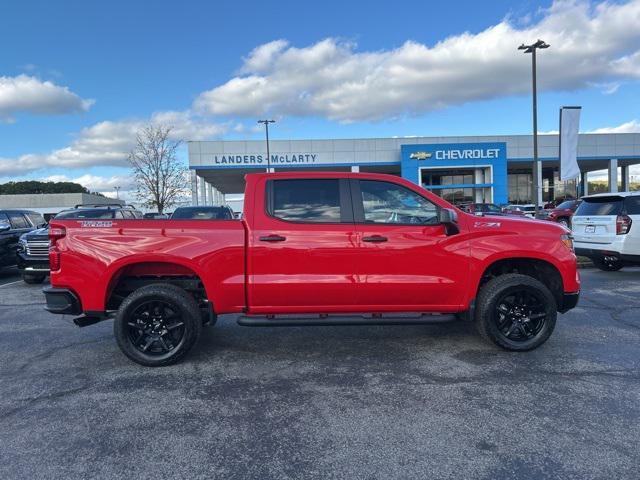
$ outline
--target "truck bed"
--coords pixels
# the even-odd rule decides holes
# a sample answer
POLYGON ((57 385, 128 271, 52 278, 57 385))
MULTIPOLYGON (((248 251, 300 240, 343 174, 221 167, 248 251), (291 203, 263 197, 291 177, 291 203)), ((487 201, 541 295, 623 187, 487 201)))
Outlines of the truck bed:
POLYGON ((106 299, 118 280, 124 276, 138 277, 159 276, 157 277, 197 275, 208 290, 216 285, 216 291, 206 291, 207 296, 217 309, 228 311, 242 311, 245 303, 245 249, 246 227, 243 221, 237 220, 81 220, 52 220, 51 227, 65 227, 66 235, 55 243, 60 252, 61 269, 51 272, 52 285, 77 289, 80 284, 84 290, 77 295, 82 299, 83 311, 101 311, 105 309, 106 299), (100 278, 112 278, 110 283, 95 280, 100 278))

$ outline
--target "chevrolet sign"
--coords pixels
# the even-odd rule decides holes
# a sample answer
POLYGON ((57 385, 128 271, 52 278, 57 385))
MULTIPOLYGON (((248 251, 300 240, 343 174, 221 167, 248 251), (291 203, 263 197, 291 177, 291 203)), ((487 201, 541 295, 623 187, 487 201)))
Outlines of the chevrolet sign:
POLYGON ((419 152, 415 152, 410 154, 409 158, 411 159, 424 160, 432 157, 432 154, 428 152, 420 151, 419 152))

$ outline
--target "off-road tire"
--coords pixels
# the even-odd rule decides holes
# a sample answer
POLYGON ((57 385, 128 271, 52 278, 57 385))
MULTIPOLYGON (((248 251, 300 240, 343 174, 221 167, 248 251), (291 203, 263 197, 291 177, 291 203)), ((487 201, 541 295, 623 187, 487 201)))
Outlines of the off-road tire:
POLYGON ((23 274, 22 277, 23 281, 28 284, 39 284, 43 283, 46 277, 46 275, 23 274))
POLYGON ((520 274, 505 274, 492 279, 482 286, 476 302, 475 323, 477 329, 481 336, 487 340, 504 349, 512 351, 527 351, 535 349, 547 341, 554 329, 557 316, 557 304, 553 295, 545 285, 533 277, 520 274), (539 298, 541 307, 546 315, 540 331, 530 339, 517 341, 507 338, 498 327, 498 303, 503 297, 514 291, 526 292, 539 298))
POLYGON ((202 327, 201 313, 195 300, 190 294, 183 289, 174 285, 163 283, 156 283, 139 288, 126 297, 117 311, 114 322, 114 333, 118 346, 127 357, 138 364, 151 367, 157 367, 171 365, 181 360, 191 349, 197 341, 200 335, 202 327), (151 355, 142 352, 132 343, 128 321, 133 320, 132 315, 139 306, 151 301, 159 301, 169 305, 179 313, 179 320, 184 323, 184 332, 177 346, 165 354, 159 355, 151 355))

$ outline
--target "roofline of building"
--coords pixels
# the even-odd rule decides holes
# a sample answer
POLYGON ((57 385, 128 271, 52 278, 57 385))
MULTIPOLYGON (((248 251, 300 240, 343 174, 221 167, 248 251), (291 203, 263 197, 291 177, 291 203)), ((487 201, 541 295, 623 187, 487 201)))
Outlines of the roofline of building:
MULTIPOLYGON (((321 138, 270 138, 270 141, 310 141, 333 140, 406 140, 426 138, 480 138, 533 137, 532 133, 530 134, 503 134, 481 135, 433 135, 377 137, 351 137, 321 138)), ((264 142, 264 139, 219 139, 215 140, 186 140, 186 143, 226 142, 264 142)), ((640 132, 617 132, 603 133, 585 132, 578 135, 581 136, 601 136, 616 135, 623 136, 640 135, 640 132)), ((547 137, 558 136, 558 133, 538 133, 538 137, 547 137)))

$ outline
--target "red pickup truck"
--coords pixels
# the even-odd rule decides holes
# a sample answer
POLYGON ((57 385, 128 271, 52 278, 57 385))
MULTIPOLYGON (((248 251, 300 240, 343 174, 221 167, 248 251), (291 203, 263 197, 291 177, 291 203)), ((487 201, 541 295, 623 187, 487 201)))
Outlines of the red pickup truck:
POLYGON ((240 314, 238 324, 254 326, 427 323, 455 316, 473 321, 482 336, 507 350, 532 350, 546 341, 554 329, 557 314, 575 307, 581 289, 569 230, 554 223, 506 217, 481 217, 461 212, 439 197, 402 178, 389 175, 327 172, 323 173, 276 173, 247 175, 243 220, 188 220, 86 219, 52 220, 50 227, 51 287, 45 289, 47 311, 74 315, 79 327, 114 317, 114 332, 119 346, 131 360, 150 367, 176 363, 194 346, 204 323, 215 323, 218 314, 240 314), (410 315, 388 315, 396 312, 414 312, 410 315))

